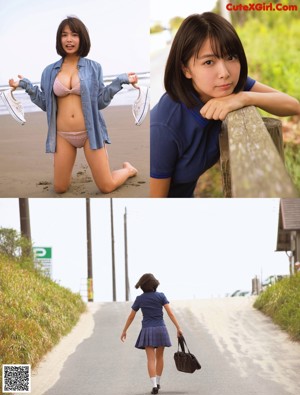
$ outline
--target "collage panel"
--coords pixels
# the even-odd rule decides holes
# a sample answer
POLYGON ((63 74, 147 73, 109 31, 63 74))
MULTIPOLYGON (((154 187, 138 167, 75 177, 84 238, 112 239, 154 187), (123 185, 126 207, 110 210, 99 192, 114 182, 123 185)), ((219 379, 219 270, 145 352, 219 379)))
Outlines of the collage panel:
POLYGON ((300 119, 299 73, 300 53, 296 38, 299 34, 300 18, 298 1, 250 2, 246 0, 232 1, 173 1, 170 7, 168 1, 151 0, 151 59, 150 196, 158 197, 299 197, 299 141, 300 119))
POLYGON ((296 199, 193 199, 188 203, 183 199, 65 199, 21 199, 1 199, 0 210, 0 359, 3 370, 1 387, 3 394, 20 389, 33 395, 80 394, 145 394, 149 393, 230 395, 234 391, 247 395, 258 393, 266 395, 297 395, 299 386, 299 363, 300 200, 296 199))
POLYGON ((0 92, 0 395, 26 393, 33 395, 133 395, 157 394, 254 395, 298 395, 300 356, 300 158, 299 49, 300 17, 298 0, 264 2, 243 0, 110 0, 64 0, 34 0, 5 2, 0 0, 0 37, 5 61, 1 62, 0 92))
POLYGON ((1 166, 0 183, 0 197, 145 197, 149 197, 149 109, 150 91, 149 30, 149 12, 146 6, 136 19, 136 10, 140 8, 139 0, 130 0, 125 3, 121 0, 107 1, 100 5, 97 0, 81 1, 42 1, 32 0, 28 2, 11 2, 1 6, 1 25, 0 30, 2 49, 6 56, 1 68, 0 85, 0 132, 1 136, 0 159, 1 166))

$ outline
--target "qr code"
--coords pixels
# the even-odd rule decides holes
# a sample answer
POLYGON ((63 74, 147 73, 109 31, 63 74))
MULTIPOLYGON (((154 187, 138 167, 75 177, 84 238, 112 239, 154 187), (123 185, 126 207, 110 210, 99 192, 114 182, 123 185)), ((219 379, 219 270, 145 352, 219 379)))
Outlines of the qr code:
POLYGON ((27 364, 6 364, 2 366, 2 393, 31 393, 31 365, 27 364))

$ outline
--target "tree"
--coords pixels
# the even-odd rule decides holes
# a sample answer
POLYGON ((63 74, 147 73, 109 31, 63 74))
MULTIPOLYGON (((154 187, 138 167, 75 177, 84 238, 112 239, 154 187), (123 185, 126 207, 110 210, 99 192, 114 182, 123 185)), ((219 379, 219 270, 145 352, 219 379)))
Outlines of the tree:
POLYGON ((8 228, 0 228, 0 255, 4 255, 17 261, 30 262, 32 265, 33 261, 32 243, 27 238, 20 235, 16 230, 8 228))

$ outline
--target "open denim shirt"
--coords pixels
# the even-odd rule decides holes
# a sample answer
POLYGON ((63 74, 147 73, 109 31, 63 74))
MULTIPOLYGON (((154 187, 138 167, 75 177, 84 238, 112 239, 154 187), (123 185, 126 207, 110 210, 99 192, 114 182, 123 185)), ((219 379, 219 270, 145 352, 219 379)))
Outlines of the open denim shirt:
MULTIPOLYGON (((99 110, 103 109, 109 105, 114 95, 122 89, 122 84, 130 84, 126 73, 120 75, 116 78, 107 86, 104 85, 102 68, 100 64, 94 61, 84 58, 80 58, 77 66, 80 82, 80 88, 83 113, 91 149, 98 149, 103 147, 106 143, 110 143, 104 118, 99 110)), ((56 150, 56 122, 57 104, 56 97, 53 91, 53 84, 56 77, 61 68, 63 62, 63 58, 58 61, 46 67, 42 74, 41 81, 41 87, 35 86, 26 78, 20 80, 19 85, 29 94, 31 101, 43 110, 47 112, 48 130, 46 145, 46 153, 54 153, 56 150)))

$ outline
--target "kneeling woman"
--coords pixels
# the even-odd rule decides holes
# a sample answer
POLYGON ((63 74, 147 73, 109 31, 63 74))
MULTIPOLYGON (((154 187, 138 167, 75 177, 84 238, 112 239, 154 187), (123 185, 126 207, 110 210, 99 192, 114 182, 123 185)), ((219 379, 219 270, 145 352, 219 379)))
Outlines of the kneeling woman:
POLYGON ((128 178, 137 175, 137 170, 128 162, 124 162, 121 169, 111 172, 107 154, 105 144, 110 143, 104 119, 100 111, 109 105, 114 95, 122 89, 122 84, 136 84, 138 80, 135 73, 121 74, 109 86, 104 86, 102 69, 99 63, 85 58, 88 54, 91 46, 88 31, 82 21, 74 17, 69 17, 60 23, 57 31, 56 44, 57 53, 62 56, 60 60, 46 67, 41 78, 41 89, 19 74, 20 81, 8 80, 11 88, 23 87, 29 95, 32 102, 47 112, 48 132, 46 147, 46 153, 54 153, 54 188, 57 193, 63 193, 68 190, 71 180, 72 171, 75 161, 77 149, 83 147, 86 159, 91 170, 95 183, 101 192, 108 193, 113 191, 125 182, 128 178))

